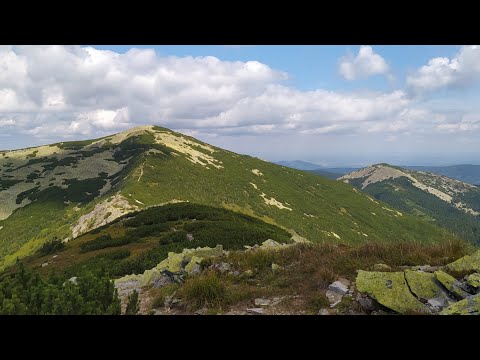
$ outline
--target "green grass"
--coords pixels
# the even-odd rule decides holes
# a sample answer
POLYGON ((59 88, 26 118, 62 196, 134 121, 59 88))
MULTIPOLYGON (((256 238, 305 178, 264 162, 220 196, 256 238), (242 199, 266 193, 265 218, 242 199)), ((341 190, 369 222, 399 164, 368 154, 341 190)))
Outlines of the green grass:
MULTIPOLYGON (((30 255, 44 243, 56 237, 63 239, 71 236, 71 226, 83 215, 93 209, 96 204, 110 197, 118 191, 134 205, 145 207, 175 200, 234 210, 296 233, 314 242, 332 242, 350 244, 360 244, 366 241, 389 242, 407 241, 427 243, 445 241, 453 238, 450 233, 410 215, 398 217, 368 199, 365 194, 355 192, 351 186, 304 172, 280 166, 248 156, 237 154, 216 148, 214 154, 194 144, 193 148, 222 162, 223 168, 218 169, 191 163, 185 154, 180 154, 161 144, 155 144, 152 132, 130 138, 117 145, 107 142, 100 148, 85 150, 84 146, 91 144, 93 139, 82 142, 64 143, 58 146, 69 152, 62 160, 50 155, 47 160, 37 157, 14 163, 14 168, 29 163, 30 174, 41 165, 44 169, 42 176, 52 176, 62 172, 58 167, 61 162, 66 166, 75 166, 75 161, 82 158, 88 161, 93 154, 116 149, 110 161, 126 164, 123 169, 109 176, 102 172, 92 179, 66 181, 67 190, 54 185, 42 191, 36 187, 21 194, 16 200, 30 199, 34 202, 16 210, 7 220, 0 220, 0 260, 0 269, 15 262, 17 258, 30 255), (266 204, 261 196, 263 192, 268 199, 273 198, 292 209, 292 211, 266 204), (112 188, 100 197, 100 190, 109 181, 112 188), (257 168, 264 176, 258 176, 251 172, 257 168), (160 152, 147 154, 152 149, 160 152), (139 167, 144 168, 141 177, 139 167), (257 185, 257 190, 250 183, 257 185)), ((192 225, 203 243, 208 243, 207 236, 216 231, 224 235, 231 228, 232 234, 247 231, 237 224, 220 225, 214 228, 205 222, 203 225, 192 225)), ((12 186, 5 165, 12 161, 6 157, 0 158, 2 187, 12 186)), ((162 128, 155 128, 155 131, 169 131, 162 128)), ((183 136, 187 139, 204 144, 189 137, 183 136)), ((235 238, 230 245, 239 241, 235 238)))

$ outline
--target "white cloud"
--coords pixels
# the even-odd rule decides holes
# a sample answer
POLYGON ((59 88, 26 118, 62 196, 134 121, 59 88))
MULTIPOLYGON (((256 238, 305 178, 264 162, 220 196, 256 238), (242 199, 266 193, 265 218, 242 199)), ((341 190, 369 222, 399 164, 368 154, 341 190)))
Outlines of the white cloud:
POLYGON ((422 93, 436 90, 441 88, 450 87, 460 87, 467 86, 480 77, 480 46, 463 46, 455 56, 451 59, 444 57, 438 57, 429 60, 428 64, 423 66, 408 76, 406 80, 408 86, 416 93, 422 93))
MULTIPOLYGON (((383 92, 344 92, 323 90, 302 91, 282 84, 288 75, 257 61, 222 61, 214 57, 160 57, 151 49, 132 49, 123 54, 86 47, 72 46, 3 46, 0 52, 0 133, 35 137, 38 144, 76 138, 93 138, 124 130, 135 125, 156 124, 203 136, 215 137, 240 135, 257 136, 296 134, 300 136, 339 134, 363 134, 392 137, 413 132, 446 131, 448 124, 457 124, 462 114, 455 119, 427 109, 402 90, 383 92)), ((362 47, 357 57, 352 60, 353 72, 349 74, 356 78, 370 74, 388 72, 388 67, 382 58, 369 47, 362 47)))
POLYGON ((385 74, 389 74, 389 67, 383 57, 373 51, 372 46, 361 46, 357 55, 358 56, 348 55, 340 59, 339 70, 340 74, 347 80, 354 80, 366 78, 374 75, 385 74))

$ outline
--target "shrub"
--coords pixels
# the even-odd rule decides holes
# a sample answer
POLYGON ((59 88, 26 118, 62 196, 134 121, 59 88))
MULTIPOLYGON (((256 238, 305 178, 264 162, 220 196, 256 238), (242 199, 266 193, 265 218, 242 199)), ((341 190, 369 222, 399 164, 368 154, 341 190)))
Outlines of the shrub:
POLYGON ((41 255, 46 255, 62 251, 65 249, 65 244, 60 240, 55 238, 55 239, 44 244, 43 245, 39 251, 41 255))
POLYGON ((128 296, 128 300, 125 312, 125 315, 136 315, 139 311, 139 296, 138 292, 135 290, 128 296))

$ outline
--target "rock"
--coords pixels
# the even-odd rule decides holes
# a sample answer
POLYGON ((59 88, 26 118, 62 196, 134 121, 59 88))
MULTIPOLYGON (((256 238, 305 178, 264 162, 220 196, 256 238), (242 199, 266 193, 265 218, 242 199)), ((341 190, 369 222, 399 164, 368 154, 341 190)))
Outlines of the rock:
POLYGON ((47 266, 50 264, 48 262, 44 262, 41 266, 42 268, 47 266))
POLYGON ((281 266, 277 264, 273 263, 272 263, 271 267, 273 272, 275 272, 285 269, 281 266))
POLYGON ((467 284, 475 288, 480 288, 480 273, 473 273, 475 274, 468 275, 466 278, 466 280, 467 284))
POLYGON ((79 279, 75 276, 72 277, 67 280, 67 281, 75 285, 78 285, 77 279, 79 279))
POLYGON ((196 276, 200 274, 201 272, 201 266, 198 264, 194 264, 194 265, 191 269, 189 274, 192 276, 196 276))
POLYGON ((185 269, 188 274, 192 274, 192 272, 195 272, 200 273, 201 267, 200 269, 200 264, 203 259, 203 258, 193 255, 190 260, 185 267, 185 269))
POLYGON ((208 309, 206 308, 202 308, 194 312, 195 315, 206 315, 208 311, 208 309))
POLYGON ((415 270, 423 272, 427 272, 432 273, 440 269, 442 267, 438 266, 422 265, 423 266, 418 266, 412 267, 412 270, 415 270))
POLYGON ((357 293, 356 300, 362 308, 364 310, 368 312, 369 311, 373 311, 377 309, 378 307, 374 300, 368 296, 367 295, 363 295, 359 293, 357 293))
POLYGON ((320 309, 318 313, 318 315, 330 315, 330 314, 329 310, 324 308, 325 309, 320 309))
POLYGON ((53 255, 52 258, 54 259, 58 257, 58 255, 53 255))
POLYGON ((377 264, 376 264, 371 268, 375 271, 387 271, 391 270, 391 267, 385 264, 381 263, 377 264))
POLYGON ((447 307, 440 312, 440 315, 480 315, 480 294, 476 294, 478 295, 470 296, 447 307))
POLYGON ((240 275, 240 272, 236 270, 230 273, 231 275, 236 277, 240 275))
MULTIPOLYGON (((330 284, 328 288, 329 290, 337 293, 343 295, 347 294, 348 290, 348 286, 339 281, 336 281, 331 284, 330 284)), ((346 280, 345 278, 344 280, 346 280)))
POLYGON ((267 306, 271 305, 271 300, 262 298, 258 298, 254 300, 255 307, 256 306, 267 306))
POLYGON ((433 298, 428 300, 427 303, 430 308, 435 312, 437 312, 449 305, 448 301, 444 298, 443 297, 439 297, 437 298, 433 298))
POLYGON ((441 298, 448 299, 448 295, 438 284, 436 280, 436 276, 432 273, 419 271, 405 270, 405 278, 412 293, 419 298, 426 300, 436 298, 441 298))
POLYGON ((452 276, 440 270, 439 270, 434 273, 438 281, 453 295, 458 298, 463 299, 470 295, 467 291, 466 287, 452 276))
POLYGON ((278 304, 283 301, 284 297, 273 297, 271 304, 271 306, 274 306, 278 304))
POLYGON ((332 305, 335 304, 339 303, 343 297, 343 295, 339 293, 335 292, 331 290, 327 290, 325 295, 326 295, 327 298, 332 305))
POLYGON ((468 255, 461 258, 445 266, 447 271, 462 272, 473 271, 480 272, 480 249, 472 255, 468 255))
POLYGON ((370 272, 359 270, 356 280, 356 285, 359 292, 365 293, 372 297, 378 302, 384 306, 401 314, 411 312, 429 312, 429 309, 415 298, 410 291, 405 280, 404 272, 370 272))
POLYGON ((265 309, 261 308, 248 308, 250 309, 246 309, 247 313, 253 314, 256 315, 263 315, 265 313, 265 309))
POLYGON ((187 233, 186 238, 187 236, 187 240, 192 241, 194 240, 194 238, 193 234, 189 233, 187 233))
POLYGON ((214 268, 220 272, 220 273, 224 273, 230 270, 231 268, 231 264, 223 262, 222 262, 218 264, 217 265, 216 263, 214 268))
POLYGON ((159 288, 167 285, 173 283, 173 282, 172 278, 166 275, 162 275, 162 276, 156 279, 152 282, 154 288, 159 288))
POLYGON ((250 270, 246 270, 243 274, 244 276, 250 278, 251 276, 252 278, 254 274, 252 270, 248 269, 250 270))

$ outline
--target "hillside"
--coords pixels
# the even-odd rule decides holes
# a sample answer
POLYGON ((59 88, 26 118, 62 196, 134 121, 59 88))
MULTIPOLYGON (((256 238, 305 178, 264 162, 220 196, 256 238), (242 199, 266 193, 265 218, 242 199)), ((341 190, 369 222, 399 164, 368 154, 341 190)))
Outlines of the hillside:
POLYGON ((480 165, 462 164, 457 165, 445 166, 406 166, 404 167, 411 170, 429 172, 437 174, 446 176, 450 178, 458 180, 475 185, 480 185, 480 165))
POLYGON ((318 169, 314 170, 309 170, 309 172, 314 174, 318 175, 331 179, 336 179, 342 176, 342 174, 340 173, 335 173, 321 169, 318 169))
POLYGON ((401 211, 415 215, 440 226, 444 227, 469 240, 480 243, 480 188, 466 183, 443 176, 427 172, 410 170, 383 164, 377 164, 346 175, 339 179, 350 184, 401 211))
POLYGON ((451 235, 440 229, 409 215, 392 210, 346 184, 270 163, 250 156, 236 154, 207 144, 190 137, 156 126, 144 126, 100 139, 61 143, 26 149, 2 152, 0 158, 0 268, 14 263, 18 257, 24 257, 36 251, 46 242, 54 239, 69 240, 95 228, 110 222, 124 214, 154 205, 181 202, 190 202, 229 209, 259 218, 268 223, 275 224, 296 235, 297 239, 306 238, 314 242, 329 241, 355 243, 366 241, 439 241, 451 235))

